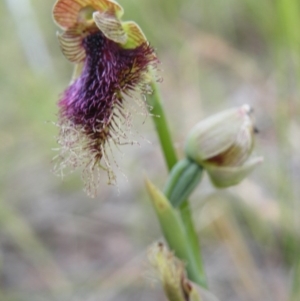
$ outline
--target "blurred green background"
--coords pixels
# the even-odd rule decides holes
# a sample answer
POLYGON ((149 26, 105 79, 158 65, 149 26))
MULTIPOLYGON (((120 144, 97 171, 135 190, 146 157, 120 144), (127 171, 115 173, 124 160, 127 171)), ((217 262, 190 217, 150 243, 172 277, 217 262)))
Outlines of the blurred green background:
MULTIPOLYGON (((139 23, 159 55, 163 80, 160 86, 176 146, 181 156, 186 133, 199 120, 211 114, 230 107, 247 103, 253 106, 260 133, 257 137, 256 153, 265 157, 265 163, 241 184, 225 191, 216 191, 206 178, 191 198, 194 215, 202 245, 210 289, 221 301, 275 301, 300 301, 300 217, 300 110, 299 93, 300 71, 300 3, 296 0, 209 0, 121 0, 125 13, 124 20, 134 20, 139 23)), ((115 153, 115 157, 127 180, 118 172, 118 187, 108 186, 105 172, 96 199, 90 199, 84 193, 79 171, 66 176, 63 181, 51 172, 56 145, 56 101, 69 82, 72 67, 61 54, 56 38, 57 27, 53 24, 51 13, 54 0, 5 0, 0 2, 0 98, 1 102, 0 119, 0 180, 0 301, 76 300, 85 301, 165 300, 161 288, 147 265, 146 250, 151 243, 162 237, 144 188, 143 178, 145 174, 161 188, 167 175, 151 118, 137 117, 135 125, 141 146, 124 146, 121 153, 115 153)))

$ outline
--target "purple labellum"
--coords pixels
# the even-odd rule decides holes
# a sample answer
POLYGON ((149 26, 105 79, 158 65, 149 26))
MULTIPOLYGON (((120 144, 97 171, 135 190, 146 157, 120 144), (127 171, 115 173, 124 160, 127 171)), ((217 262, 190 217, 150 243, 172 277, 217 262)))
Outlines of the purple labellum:
MULTIPOLYGON (((157 61, 153 50, 146 41, 139 46, 133 49, 124 49, 118 44, 108 39, 100 32, 96 32, 89 35, 83 39, 83 44, 86 54, 83 70, 81 74, 65 91, 62 98, 59 102, 60 112, 60 123, 61 129, 58 141, 62 147, 61 158, 65 165, 81 166, 87 169, 87 165, 92 169, 96 166, 105 155, 105 145, 112 140, 115 144, 120 144, 120 138, 124 138, 124 134, 120 129, 120 124, 127 118, 123 108, 124 104, 124 96, 133 94, 135 92, 144 94, 147 83, 145 79, 150 65, 155 65, 157 61), (81 148, 85 153, 84 162, 80 162, 80 154, 77 148, 81 148), (66 155, 67 150, 76 155, 66 155)), ((105 161, 106 169, 109 169, 109 163, 105 161)))

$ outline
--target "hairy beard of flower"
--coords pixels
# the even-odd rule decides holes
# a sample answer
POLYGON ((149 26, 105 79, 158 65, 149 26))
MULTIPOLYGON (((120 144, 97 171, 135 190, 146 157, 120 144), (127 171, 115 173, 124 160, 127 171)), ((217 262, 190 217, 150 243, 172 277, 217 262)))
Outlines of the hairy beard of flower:
POLYGON ((115 183, 115 176, 107 155, 107 149, 111 150, 110 143, 119 144, 132 143, 127 134, 131 124, 131 114, 124 106, 126 95, 144 105, 145 110, 145 102, 136 96, 149 92, 148 81, 149 66, 155 66, 157 62, 152 48, 146 42, 134 49, 124 49, 118 44, 108 39, 100 32, 96 32, 87 36, 83 41, 86 57, 81 75, 67 88, 58 104, 60 108, 59 121, 60 132, 58 138, 58 142, 60 146, 59 163, 55 166, 55 171, 63 171, 65 167, 82 168, 85 185, 85 189, 89 195, 94 196, 97 190, 97 185, 100 179, 100 172, 102 168, 108 172, 109 183, 115 183))

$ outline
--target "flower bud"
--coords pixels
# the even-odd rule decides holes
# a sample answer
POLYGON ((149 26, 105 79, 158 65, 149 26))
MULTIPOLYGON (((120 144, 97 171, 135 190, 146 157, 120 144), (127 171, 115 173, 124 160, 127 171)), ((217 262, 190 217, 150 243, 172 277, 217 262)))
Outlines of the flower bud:
POLYGON ((155 274, 157 275, 162 285, 166 295, 169 301, 183 301, 187 300, 185 297, 185 292, 182 284, 188 281, 186 276, 185 267, 184 263, 177 258, 163 243, 159 242, 154 244, 148 251, 148 258, 151 265, 154 269, 155 274))
POLYGON ((254 125, 251 116, 251 109, 249 105, 240 106, 242 107, 230 109, 214 115, 200 122, 192 129, 187 139, 186 148, 186 156, 206 169, 214 185, 220 188, 224 188, 230 186, 235 185, 242 181, 256 166, 263 161, 262 157, 248 159, 254 147, 254 125))
POLYGON ((218 299, 211 293, 188 279, 187 274, 185 270, 185 264, 170 251, 162 242, 158 242, 151 246, 148 251, 148 258, 150 263, 153 268, 155 273, 154 275, 158 277, 162 285, 166 295, 169 301, 218 301, 218 299))

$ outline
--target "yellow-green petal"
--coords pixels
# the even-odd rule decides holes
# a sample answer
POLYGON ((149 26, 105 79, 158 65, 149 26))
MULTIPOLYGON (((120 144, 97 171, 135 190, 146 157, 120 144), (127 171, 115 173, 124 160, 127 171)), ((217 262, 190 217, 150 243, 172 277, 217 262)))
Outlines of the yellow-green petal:
MULTIPOLYGON (((123 16, 124 12, 123 8, 116 2, 112 0, 91 0, 94 2, 92 6, 96 8, 94 9, 100 12, 107 12, 114 15, 118 18, 120 19, 123 16)), ((85 0, 88 1, 92 1, 90 0, 85 0)))
POLYGON ((101 12, 94 12, 93 17, 94 20, 97 26, 100 30, 108 39, 121 44, 125 44, 127 39, 127 36, 123 28, 120 20, 114 15, 107 12, 99 13, 101 12))
POLYGON ((57 0, 54 6, 53 11, 53 17, 55 21, 60 27, 64 29, 68 29, 72 27, 76 24, 85 24, 86 22, 85 18, 82 18, 87 12, 92 11, 106 12, 116 16, 117 18, 121 18, 124 12, 122 7, 114 1, 110 0, 57 0))
POLYGON ((78 35, 74 30, 69 30, 61 34, 59 32, 57 35, 60 45, 62 51, 66 58, 70 61, 74 63, 78 63, 82 62, 85 58, 86 54, 84 49, 82 45, 82 36, 78 35))
POLYGON ((133 49, 137 47, 146 42, 147 42, 147 40, 144 34, 141 29, 135 22, 131 21, 126 21, 128 22, 122 22, 122 24, 123 28, 127 35, 127 40, 123 48, 129 49, 133 49))

